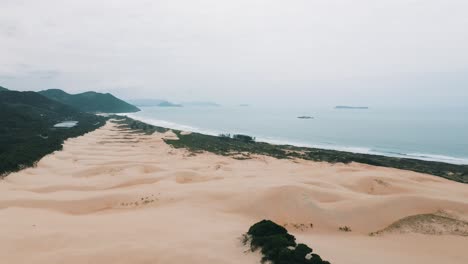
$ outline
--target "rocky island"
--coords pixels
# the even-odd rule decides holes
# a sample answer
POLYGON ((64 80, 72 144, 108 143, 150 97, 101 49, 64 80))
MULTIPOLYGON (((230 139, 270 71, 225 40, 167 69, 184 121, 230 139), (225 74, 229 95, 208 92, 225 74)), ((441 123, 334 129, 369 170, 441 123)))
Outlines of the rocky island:
POLYGON ((360 109, 364 110, 369 109, 369 107, 361 106, 336 106, 335 109, 360 109))

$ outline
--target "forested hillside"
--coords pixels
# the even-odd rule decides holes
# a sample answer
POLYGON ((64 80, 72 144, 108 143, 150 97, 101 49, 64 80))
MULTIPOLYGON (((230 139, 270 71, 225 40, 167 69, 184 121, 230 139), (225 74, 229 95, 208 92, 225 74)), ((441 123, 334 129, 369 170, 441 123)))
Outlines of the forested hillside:
POLYGON ((83 112, 98 113, 123 113, 136 112, 140 110, 137 107, 117 98, 111 94, 107 93, 106 94, 94 92, 86 92, 78 94, 69 94, 59 89, 50 89, 48 90, 40 91, 39 93, 51 99, 59 102, 73 107, 83 112))
POLYGON ((32 166, 38 160, 45 155, 61 149, 63 141, 68 138, 78 136, 91 131, 101 126, 105 123, 105 118, 91 114, 81 113, 71 107, 47 98, 37 93, 33 92, 2 91, 0 94, 0 175, 4 175, 9 172, 16 171, 24 167, 32 166), (77 126, 70 128, 54 128, 54 125, 63 121, 72 121, 78 121, 77 126))

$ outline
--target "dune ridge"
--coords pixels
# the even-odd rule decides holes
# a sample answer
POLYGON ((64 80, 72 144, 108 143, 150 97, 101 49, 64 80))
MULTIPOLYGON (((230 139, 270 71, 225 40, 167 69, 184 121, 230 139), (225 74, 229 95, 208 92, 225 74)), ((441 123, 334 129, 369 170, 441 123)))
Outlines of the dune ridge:
POLYGON ((248 253, 238 239, 254 223, 263 219, 270 219, 284 226, 302 242, 317 250, 321 256, 333 263, 468 263, 466 227, 468 216, 468 185, 425 174, 353 163, 348 165, 321 163, 302 160, 280 160, 264 156, 251 155, 252 159, 238 160, 208 153, 194 154, 182 149, 174 149, 165 143, 164 138, 177 138, 173 132, 145 135, 121 128, 109 121, 104 127, 80 137, 67 140, 62 150, 45 157, 33 168, 29 168, 10 175, 0 182, 0 258, 7 263, 258 263, 261 257, 256 253, 248 253), (352 232, 338 231, 343 226, 351 227, 352 232))

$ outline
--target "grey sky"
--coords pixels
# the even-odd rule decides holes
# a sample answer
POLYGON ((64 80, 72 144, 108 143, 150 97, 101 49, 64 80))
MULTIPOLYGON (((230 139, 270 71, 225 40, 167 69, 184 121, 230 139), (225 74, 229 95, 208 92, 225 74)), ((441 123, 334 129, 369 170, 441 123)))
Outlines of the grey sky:
POLYGON ((87 90, 108 91, 125 98, 145 97, 164 98, 176 101, 197 100, 211 100, 223 103, 274 103, 285 100, 297 100, 302 103, 319 104, 389 104, 415 102, 426 105, 445 104, 464 105, 468 99, 468 0, 281 0, 197 0, 75 0, 0 0, 0 85, 20 90, 38 90, 50 88, 61 88, 70 92, 78 92, 87 90))

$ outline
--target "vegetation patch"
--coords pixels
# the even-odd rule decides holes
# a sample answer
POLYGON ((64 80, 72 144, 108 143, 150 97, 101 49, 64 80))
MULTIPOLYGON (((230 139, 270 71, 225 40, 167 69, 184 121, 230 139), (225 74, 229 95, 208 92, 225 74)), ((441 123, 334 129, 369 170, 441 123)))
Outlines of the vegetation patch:
POLYGON ((232 139, 241 141, 247 143, 254 143, 256 139, 255 137, 247 136, 249 135, 237 134, 232 135, 230 134, 219 134, 218 137, 222 139, 232 139))
POLYGON ((118 124, 119 129, 120 128, 124 128, 132 130, 136 132, 146 134, 146 135, 150 135, 156 132, 160 133, 164 133, 168 131, 169 131, 169 129, 151 125, 146 123, 141 122, 127 117, 116 115, 110 115, 109 118, 112 119, 112 122, 118 124))
POLYGON ((285 228, 290 227, 294 228, 296 230, 300 231, 304 231, 309 229, 313 229, 314 226, 313 223, 306 224, 302 223, 287 223, 283 225, 285 228))
POLYGON ((339 227, 339 231, 347 232, 351 232, 353 230, 351 228, 347 226, 342 226, 344 227, 339 227))
POLYGON ((422 214, 410 216, 400 219, 384 229, 368 234, 371 236, 375 236, 390 233, 398 233, 402 234, 407 233, 416 233, 428 235, 445 235, 468 236, 468 222, 458 219, 448 215, 444 215, 439 213, 433 214, 422 214))
POLYGON ((319 255, 312 253, 314 251, 311 248, 304 244, 297 244, 294 236, 289 234, 285 228, 269 220, 263 220, 251 226, 247 233, 243 235, 242 242, 246 245, 250 245, 250 250, 253 251, 260 250, 263 256, 261 261, 262 263, 269 262, 273 264, 329 264, 330 262, 322 260, 322 259, 319 255))

